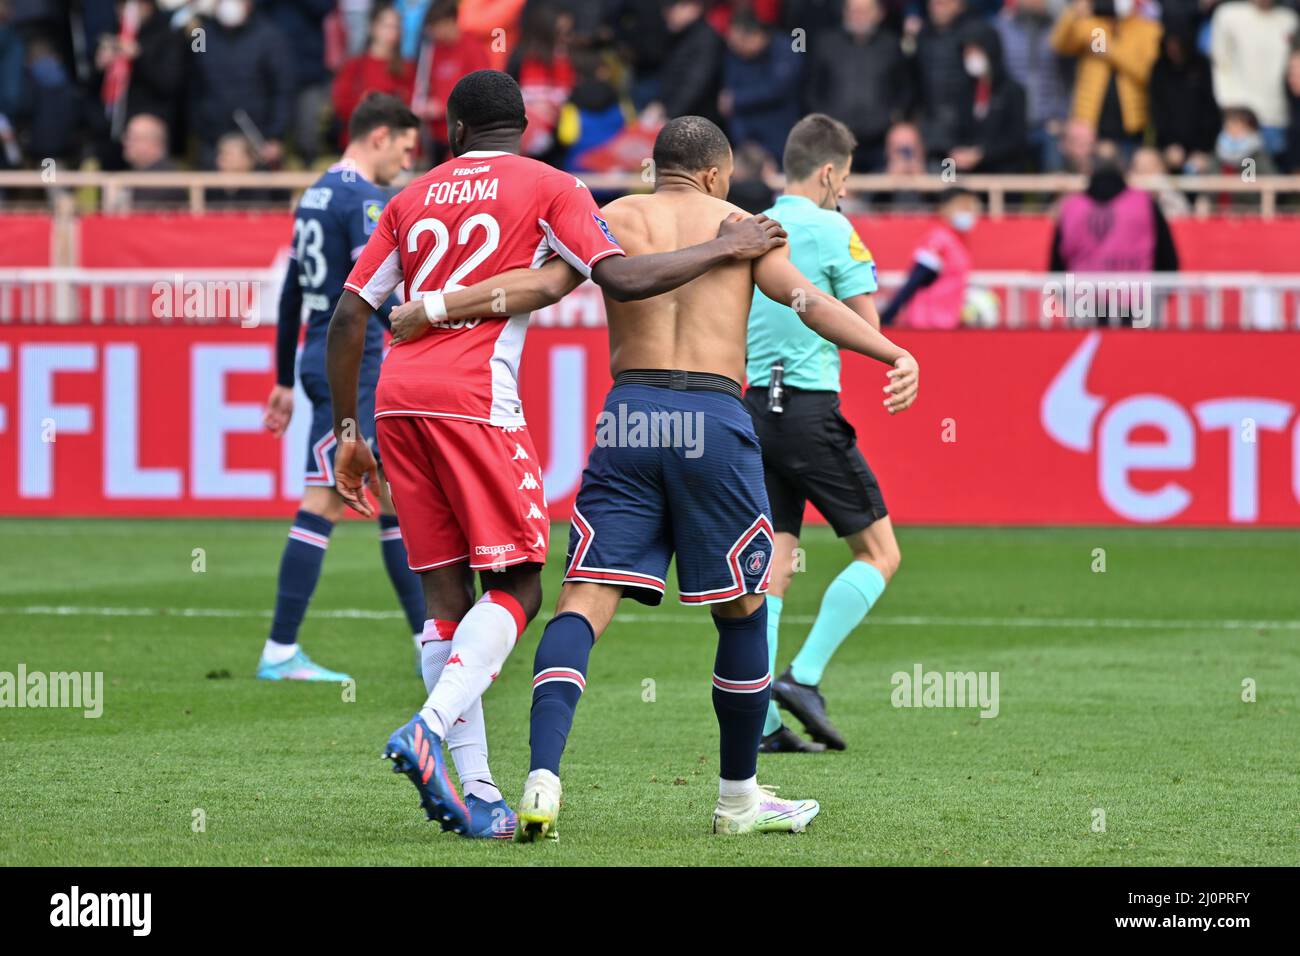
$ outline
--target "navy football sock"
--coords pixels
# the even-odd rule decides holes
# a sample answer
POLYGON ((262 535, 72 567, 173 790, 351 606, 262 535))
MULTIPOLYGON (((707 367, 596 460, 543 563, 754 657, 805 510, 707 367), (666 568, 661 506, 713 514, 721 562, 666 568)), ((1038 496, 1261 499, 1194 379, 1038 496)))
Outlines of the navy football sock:
POLYGON ((294 519, 282 557, 279 572, 276 601, 270 640, 283 644, 296 644, 298 631, 319 578, 323 560, 333 526, 332 522, 322 516, 300 510, 294 519))
POLYGON ((560 762, 572 724, 577 704, 585 685, 585 678, 590 652, 595 641, 593 629, 585 617, 572 611, 555 616, 546 626, 535 655, 533 689, 530 723, 531 770, 546 769, 558 776, 560 762))
POLYGON ((720 776, 724 781, 746 781, 756 776, 757 756, 770 696, 770 677, 767 635, 767 610, 765 602, 750 616, 743 618, 713 618, 719 637, 713 677, 712 697, 720 734, 720 776))
POLYGON ((385 567, 407 617, 411 634, 420 634, 424 631, 426 616, 426 604, 419 576, 409 568, 401 530, 396 516, 380 514, 379 519, 381 547, 385 567))

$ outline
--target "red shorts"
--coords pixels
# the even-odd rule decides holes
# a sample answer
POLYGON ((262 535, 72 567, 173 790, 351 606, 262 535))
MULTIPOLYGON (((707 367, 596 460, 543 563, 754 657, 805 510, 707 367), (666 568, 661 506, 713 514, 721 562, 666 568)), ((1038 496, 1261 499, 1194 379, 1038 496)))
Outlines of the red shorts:
POLYGON ((410 416, 388 416, 377 419, 377 435, 383 458, 383 468, 398 515, 411 570, 424 571, 468 560, 471 569, 494 569, 525 562, 545 563, 549 538, 549 518, 538 457, 526 427, 508 428, 458 419, 410 416))

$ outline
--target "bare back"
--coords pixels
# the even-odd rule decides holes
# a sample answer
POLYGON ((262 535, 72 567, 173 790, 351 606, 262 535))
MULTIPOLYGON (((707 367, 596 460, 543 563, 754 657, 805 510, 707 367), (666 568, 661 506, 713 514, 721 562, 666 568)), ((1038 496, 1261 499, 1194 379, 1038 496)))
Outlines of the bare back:
MULTIPOLYGON (((620 302, 605 298, 609 329, 612 375, 633 368, 678 369, 717 373, 740 383, 744 380, 747 322, 753 291, 752 262, 729 262, 672 291, 640 301, 620 302)), ((627 196, 612 202, 601 211, 621 246, 630 255, 675 251, 716 238, 720 222, 732 213, 744 213, 738 207, 695 190, 671 189, 648 195, 627 196)))

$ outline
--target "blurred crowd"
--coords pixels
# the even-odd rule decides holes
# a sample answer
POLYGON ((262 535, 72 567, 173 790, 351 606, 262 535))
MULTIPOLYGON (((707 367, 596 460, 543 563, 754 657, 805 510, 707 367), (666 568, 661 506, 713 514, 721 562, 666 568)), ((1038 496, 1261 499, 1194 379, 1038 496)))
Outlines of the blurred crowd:
POLYGON ((786 132, 805 111, 824 111, 847 123, 859 141, 853 167, 860 172, 1020 172, 1082 170, 1099 144, 1110 144, 1132 169, 1149 174, 1300 171, 1300 37, 1290 0, 459 0, 0 0, 0 167, 39 167, 48 158, 76 167, 147 170, 190 168, 236 171, 319 166, 344 147, 348 116, 367 91, 379 90, 405 97, 426 122, 422 143, 426 164, 447 155, 443 105, 454 81, 471 69, 506 69, 521 82, 529 116, 524 152, 567 169, 592 171, 638 169, 663 118, 692 113, 719 121, 736 145, 741 190, 778 172, 786 132))

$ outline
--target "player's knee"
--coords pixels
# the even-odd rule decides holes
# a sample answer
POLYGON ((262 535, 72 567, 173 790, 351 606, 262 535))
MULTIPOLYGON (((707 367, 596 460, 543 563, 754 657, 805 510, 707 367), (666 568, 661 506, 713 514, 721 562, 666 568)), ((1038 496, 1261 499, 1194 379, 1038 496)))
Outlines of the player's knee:
POLYGON ((461 575, 448 571, 444 573, 426 572, 421 575, 427 610, 431 617, 441 620, 460 621, 473 605, 475 601, 474 585, 472 576, 467 574, 461 575))
POLYGON ((491 590, 501 590, 513 597, 518 603, 527 621, 533 620, 541 609, 542 591, 539 565, 517 565, 500 572, 485 572, 482 576, 482 584, 484 592, 491 590))
POLYGON ((309 488, 300 503, 300 509, 304 511, 324 518, 329 521, 336 523, 343 519, 345 506, 340 496, 331 488, 309 488))
POLYGON ((733 600, 716 604, 712 609, 715 616, 723 619, 748 617, 755 613, 765 601, 765 594, 745 594, 733 600))
POLYGON ((870 562, 877 568, 887 583, 897 572, 901 563, 901 554, 898 549, 894 548, 880 555, 873 557, 870 562))

